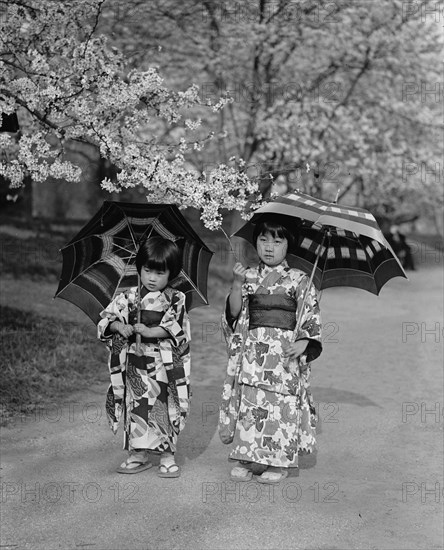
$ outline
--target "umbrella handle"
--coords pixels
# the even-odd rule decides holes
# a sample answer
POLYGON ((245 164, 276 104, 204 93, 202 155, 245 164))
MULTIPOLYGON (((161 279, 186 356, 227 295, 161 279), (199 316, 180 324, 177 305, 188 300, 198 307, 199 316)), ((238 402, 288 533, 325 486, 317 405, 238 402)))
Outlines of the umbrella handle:
POLYGON ((316 258, 310 277, 309 281, 305 289, 304 294, 302 305, 298 313, 297 321, 294 333, 295 338, 299 330, 302 318, 304 308, 308 292, 313 280, 315 272, 319 259, 321 252, 322 247, 324 243, 326 237, 326 233, 324 231, 322 240, 317 252, 316 258))
MULTIPOLYGON (((140 356, 142 355, 141 348, 141 335, 138 333, 136 336, 136 355, 140 356)), ((138 314, 137 322, 140 323, 140 315, 138 314)))
MULTIPOLYGON (((141 282, 140 275, 138 275, 138 291, 137 312, 137 323, 140 324, 141 320, 141 282)), ((141 356, 142 355, 141 346, 141 334, 139 333, 137 334, 136 335, 136 352, 135 352, 137 356, 141 356)))
MULTIPOLYGON (((324 231, 321 243, 318 248, 316 254, 316 259, 312 269, 308 283, 304 291, 302 303, 300 308, 298 309, 296 326, 293 332, 292 342, 296 340, 300 327, 303 313, 308 293, 312 283, 317 266, 321 253, 322 248, 326 238, 326 234, 324 231)), ((288 360, 287 365, 283 367, 288 371, 288 367, 290 360, 288 360)), ((300 370, 298 366, 297 371, 298 379, 300 375, 300 370)))

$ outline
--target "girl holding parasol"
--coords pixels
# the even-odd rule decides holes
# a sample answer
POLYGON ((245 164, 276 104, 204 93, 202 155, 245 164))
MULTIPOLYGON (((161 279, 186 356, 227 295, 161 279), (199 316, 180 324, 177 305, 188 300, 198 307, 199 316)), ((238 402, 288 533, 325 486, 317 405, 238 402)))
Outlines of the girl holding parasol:
POLYGON ((128 457, 116 471, 123 474, 133 474, 151 468, 149 452, 160 453, 160 464, 158 472, 159 477, 178 477, 181 471, 174 458, 178 435, 184 426, 189 411, 190 341, 190 327, 185 305, 185 294, 169 286, 169 281, 175 278, 181 270, 181 253, 176 243, 161 237, 151 237, 140 246, 136 258, 139 286, 117 296, 101 314, 102 319, 98 324, 98 337, 109 343, 111 350, 109 361, 111 380, 107 401, 107 411, 113 431, 116 432, 120 416, 124 416, 124 447, 128 452, 128 457))
POLYGON ((222 325, 227 343, 229 357, 220 413, 219 432, 222 442, 232 445, 230 459, 238 462, 231 470, 230 478, 234 481, 249 481, 254 473, 260 483, 277 484, 288 475, 289 468, 298 468, 298 454, 313 452, 315 445, 315 411, 310 389, 310 364, 322 351, 320 314, 314 286, 309 284, 309 277, 302 271, 289 267, 285 257, 294 237, 278 215, 267 215, 256 224, 253 236, 260 262, 256 268, 245 268, 238 261, 233 268, 234 279, 222 319, 222 325))

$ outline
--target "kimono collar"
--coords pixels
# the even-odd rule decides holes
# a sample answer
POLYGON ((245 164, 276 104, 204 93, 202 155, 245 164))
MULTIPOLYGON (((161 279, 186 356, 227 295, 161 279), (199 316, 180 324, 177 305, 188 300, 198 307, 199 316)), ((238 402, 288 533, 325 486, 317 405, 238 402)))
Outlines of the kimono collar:
MULTIPOLYGON (((156 291, 152 292, 148 291, 145 287, 142 287, 141 292, 141 303, 147 300, 158 300, 165 308, 165 306, 169 307, 172 299, 172 294, 173 292, 171 288, 167 286, 161 291, 156 291)), ((136 293, 136 301, 137 299, 137 291, 136 293)))
POLYGON ((276 266, 269 266, 261 262, 258 267, 256 282, 258 286, 256 293, 269 292, 267 290, 270 286, 274 286, 276 282, 288 273, 289 269, 288 263, 285 260, 276 266), (259 290, 262 288, 264 290, 259 290))
POLYGON ((266 276, 273 271, 275 271, 278 273, 282 274, 287 270, 289 269, 289 265, 286 259, 284 259, 281 263, 276 266, 269 266, 260 261, 258 268, 258 272, 261 277, 265 277, 266 276))
POLYGON ((142 287, 141 290, 141 298, 142 302, 145 298, 149 297, 147 298, 155 299, 159 297, 162 292, 163 291, 149 291, 146 287, 142 287))

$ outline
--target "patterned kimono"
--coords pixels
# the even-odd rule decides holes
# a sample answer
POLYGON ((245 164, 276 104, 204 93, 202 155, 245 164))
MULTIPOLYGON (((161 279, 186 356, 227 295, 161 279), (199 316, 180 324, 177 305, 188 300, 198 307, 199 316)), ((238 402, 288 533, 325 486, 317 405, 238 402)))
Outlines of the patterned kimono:
MULTIPOLYGON (((285 260, 279 266, 271 267, 261 263, 258 267, 249 269, 242 290, 242 309, 237 319, 231 319, 228 298, 225 312, 222 317, 222 326, 228 347, 227 379, 223 389, 219 428, 222 441, 233 445, 229 459, 258 463, 278 467, 298 467, 298 454, 313 452, 315 445, 316 414, 310 389, 310 362, 317 358, 322 351, 320 314, 315 289, 312 285, 308 292, 298 332, 274 326, 250 326, 251 307, 258 294, 269 294, 269 303, 278 301, 293 305, 293 311, 274 310, 275 319, 288 315, 296 315, 302 305, 304 293, 309 279, 303 272, 289 267, 285 260), (310 340, 304 353, 297 359, 284 358, 282 344, 305 338, 310 340), (234 438, 224 437, 223 433, 231 422, 234 438)), ((265 310, 264 319, 270 318, 265 310)))
POLYGON ((190 329, 188 316, 185 307, 185 296, 182 292, 166 287, 163 291, 149 292, 142 290, 141 309, 141 322, 148 326, 158 326, 169 332, 169 337, 162 339, 143 338, 140 347, 141 355, 136 354, 135 334, 127 340, 117 333, 112 334, 108 328, 110 323, 116 320, 133 325, 136 321, 137 287, 117 296, 101 314, 102 319, 98 324, 98 337, 110 347, 109 366, 111 381, 107 396, 106 411, 111 428, 115 434, 123 412, 124 422, 124 450, 146 449, 162 452, 167 451, 175 453, 178 433, 183 429, 189 411, 190 391, 189 381, 190 373, 190 329))

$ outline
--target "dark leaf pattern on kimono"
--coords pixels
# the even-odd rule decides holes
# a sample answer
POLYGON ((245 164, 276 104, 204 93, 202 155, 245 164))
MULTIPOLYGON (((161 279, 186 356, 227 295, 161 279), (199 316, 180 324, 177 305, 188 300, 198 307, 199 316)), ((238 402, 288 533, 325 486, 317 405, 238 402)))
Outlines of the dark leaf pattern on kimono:
POLYGON ((294 456, 298 451, 298 444, 296 440, 292 438, 284 448, 285 453, 289 460, 292 461, 294 456))
POLYGON ((250 410, 248 413, 240 413, 239 416, 239 422, 243 425, 245 430, 248 431, 255 423, 255 419, 250 410))
POLYGON ((256 408, 253 408, 252 411, 253 417, 255 418, 256 430, 261 431, 263 431, 262 430, 264 426, 263 420, 268 418, 268 412, 267 410, 260 407, 256 408))
POLYGON ((303 329, 312 337, 314 337, 320 334, 320 328, 319 323, 318 323, 314 320, 310 320, 304 324, 303 329))
POLYGON ((263 437, 262 440, 263 446, 271 450, 279 450, 280 446, 279 442, 278 441, 274 441, 272 437, 263 437))
POLYGON ((287 380, 285 384, 287 388, 290 395, 296 395, 299 387, 299 383, 298 379, 294 378, 287 380))
POLYGON ((265 381, 269 381, 271 385, 280 384, 281 382, 281 378, 277 375, 272 372, 274 371, 264 370, 264 379, 265 381))
POLYGON ((262 366, 265 360, 266 355, 268 352, 270 346, 267 344, 261 342, 257 342, 255 345, 256 355, 256 360, 258 364, 262 366))
POLYGON ((238 353, 240 348, 242 344, 242 339, 241 335, 237 334, 233 335, 233 336, 229 350, 229 357, 234 356, 238 353))

